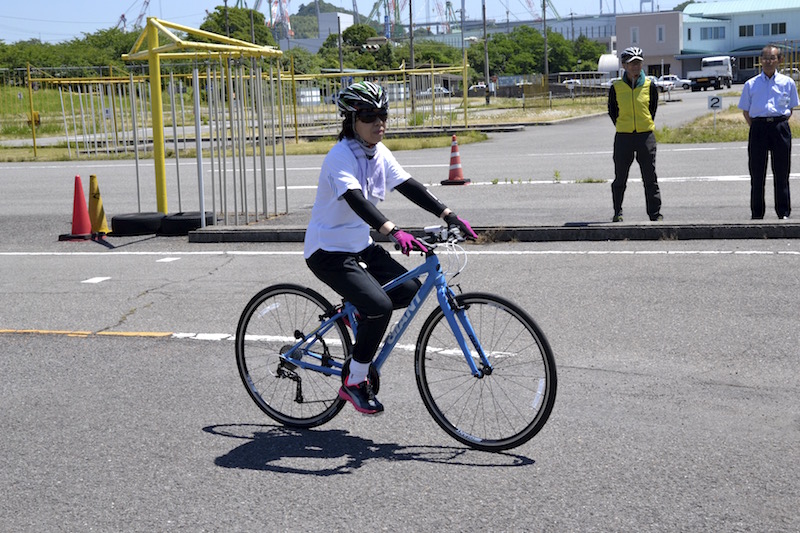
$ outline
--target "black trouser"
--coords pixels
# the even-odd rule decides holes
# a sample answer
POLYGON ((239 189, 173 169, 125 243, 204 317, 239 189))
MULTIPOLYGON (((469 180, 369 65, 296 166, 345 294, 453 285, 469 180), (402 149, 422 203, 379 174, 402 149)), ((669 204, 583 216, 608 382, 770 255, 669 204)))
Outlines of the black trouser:
POLYGON ((393 309, 398 309, 408 306, 421 285, 418 280, 412 279, 388 292, 383 290, 382 285, 408 271, 380 246, 374 244, 359 253, 317 251, 306 260, 308 266, 319 279, 356 307, 360 316, 358 324, 356 341, 353 350, 353 360, 363 363, 370 363, 388 326, 393 309), (366 263, 366 269, 362 266, 360 262, 366 263))
POLYGON ((765 188, 768 154, 771 153, 771 164, 774 182, 775 211, 779 217, 790 215, 791 209, 789 179, 792 136, 788 121, 771 122, 754 118, 750 127, 748 142, 749 171, 751 178, 751 213, 753 218, 763 218, 765 211, 765 188))
POLYGON ((621 214, 624 195, 631 166, 635 157, 640 167, 644 186, 647 213, 651 220, 660 214, 661 203, 660 192, 655 171, 656 153, 656 140, 653 132, 635 133, 617 133, 614 138, 614 154, 615 178, 611 186, 614 211, 615 214, 621 214))

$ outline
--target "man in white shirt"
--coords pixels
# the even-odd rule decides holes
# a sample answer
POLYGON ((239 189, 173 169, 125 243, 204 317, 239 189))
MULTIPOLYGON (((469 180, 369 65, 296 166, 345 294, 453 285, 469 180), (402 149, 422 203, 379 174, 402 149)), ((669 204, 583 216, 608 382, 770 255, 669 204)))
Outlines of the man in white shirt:
POLYGON ((788 121, 792 114, 792 109, 800 104, 796 84, 792 78, 776 71, 783 57, 781 51, 777 46, 767 45, 762 50, 761 56, 762 72, 745 83, 738 106, 743 112, 744 117, 750 127, 748 142, 748 160, 751 179, 751 215, 754 220, 763 219, 765 212, 765 187, 768 155, 771 154, 771 159, 774 184, 775 209, 779 219, 789 219, 791 208, 789 182, 792 136, 788 121))

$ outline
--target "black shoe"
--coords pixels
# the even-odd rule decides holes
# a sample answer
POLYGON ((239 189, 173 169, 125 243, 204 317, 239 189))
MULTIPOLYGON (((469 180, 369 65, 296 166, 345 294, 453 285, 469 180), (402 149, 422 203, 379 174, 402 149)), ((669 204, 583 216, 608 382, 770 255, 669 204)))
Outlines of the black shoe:
POLYGON ((790 218, 791 217, 787 214, 788 215, 783 215, 778 218, 781 220, 785 220, 790 218))
POLYGON ((355 385, 349 385, 346 378, 345 383, 340 389, 338 394, 340 398, 350 402, 354 407, 358 411, 365 414, 377 414, 383 412, 384 408, 382 404, 376 398, 368 381, 365 381, 355 385))
POLYGON ((621 213, 617 214, 615 214, 612 219, 612 222, 621 222, 623 221, 623 217, 621 213))
POLYGON ((651 221, 663 221, 663 215, 659 214, 658 215, 652 216, 650 218, 651 221))

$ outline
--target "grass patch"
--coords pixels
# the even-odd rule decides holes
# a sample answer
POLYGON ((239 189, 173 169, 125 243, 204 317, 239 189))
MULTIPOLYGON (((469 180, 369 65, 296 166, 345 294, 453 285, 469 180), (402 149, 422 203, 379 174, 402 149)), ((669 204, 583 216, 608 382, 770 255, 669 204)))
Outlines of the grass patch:
POLYGON ((11 162, 29 162, 68 161, 76 159, 74 151, 71 159, 66 147, 47 147, 37 147, 37 154, 34 158, 34 151, 32 147, 4 147, 0 148, 0 162, 8 163, 11 162))
MULTIPOLYGON (((38 147, 36 158, 32 147, 0 147, 0 162, 64 161, 86 159, 133 159, 135 154, 131 151, 107 155, 101 147, 96 155, 93 150, 90 155, 83 154, 77 157, 73 144, 71 159, 66 145, 38 147)), ((450 135, 439 135, 428 137, 389 138, 384 140, 384 144, 392 151, 411 150, 451 147, 452 139, 450 135)), ((322 155, 327 153, 336 142, 335 138, 327 138, 313 141, 301 140, 296 144, 293 139, 286 139, 286 155, 322 155)), ((458 138, 459 144, 467 144, 484 141, 489 137, 485 133, 473 131, 459 133, 458 138)), ((186 159, 194 159, 196 155, 195 148, 180 151, 180 157, 186 159)), ((153 155, 151 148, 145 153, 139 152, 140 159, 152 159, 153 155)), ((168 147, 165 153, 168 159, 174 157, 174 151, 168 147)), ((266 155, 272 156, 272 146, 266 146, 266 155)), ((207 160, 211 154, 205 149, 202 156, 207 160)), ((282 154, 282 147, 277 145, 277 154, 282 154)), ((252 156, 252 147, 246 150, 248 156, 252 156)), ((229 150, 228 157, 232 155, 229 150)))
MULTIPOLYGON (((717 113, 715 126, 714 112, 710 112, 678 128, 663 127, 656 130, 657 142, 668 144, 714 143, 719 142, 744 142, 748 141, 749 128, 740 109, 734 103, 727 108, 717 113)), ((790 126, 794 137, 800 133, 800 124, 794 116, 790 120, 790 126)))
MULTIPOLYGON (((385 138, 383 142, 390 150, 394 151, 449 147, 452 143, 452 138, 449 134, 423 137, 393 137, 385 138)), ((313 141, 301 140, 296 144, 293 139, 286 139, 286 155, 319 155, 326 154, 337 141, 332 137, 313 141)), ((468 144, 488 140, 488 135, 484 133, 475 131, 466 131, 458 134, 458 144, 468 144)), ((266 150, 267 155, 272 155, 272 149, 267 145, 266 150)), ((278 154, 283 153, 279 144, 276 149, 278 154)))
POLYGON ((582 179, 579 179, 574 182, 577 183, 582 184, 587 183, 605 183, 609 180, 604 179, 592 178, 586 178, 582 179))

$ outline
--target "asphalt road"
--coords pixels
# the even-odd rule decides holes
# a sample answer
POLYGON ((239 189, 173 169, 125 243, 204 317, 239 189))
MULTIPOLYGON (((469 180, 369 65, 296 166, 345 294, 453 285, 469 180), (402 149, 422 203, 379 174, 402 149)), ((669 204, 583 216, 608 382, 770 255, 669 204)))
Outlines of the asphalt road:
MULTIPOLYGON (((191 244, 184 238, 145 237, 108 239, 113 249, 94 242, 56 242, 57 233, 69 230, 73 177, 68 164, 24 165, 0 164, 0 302, 0 371, 6 383, 0 390, 4 495, 0 503, 0 529, 7 531, 342 531, 362 528, 389 531, 795 531, 800 528, 797 447, 800 429, 797 296, 800 292, 800 244, 794 240, 516 243, 469 245, 468 266, 459 278, 463 290, 495 291, 526 307, 548 336, 558 363, 559 389, 553 416, 540 434, 524 446, 501 455, 472 451, 449 438, 431 420, 417 395, 411 353, 399 351, 385 365, 380 396, 388 412, 374 419, 346 410, 330 423, 310 432, 289 431, 271 422, 250 402, 236 372, 232 338, 241 308, 258 289, 281 280, 311 285, 334 299, 306 270, 298 244, 191 244)), ((135 210, 136 199, 122 190, 131 180, 119 163, 99 163, 105 205, 135 210)), ((522 147, 545 142, 537 132, 490 140, 522 147)), ((729 152, 702 172, 707 176, 736 171, 729 152)), ((601 120, 592 119, 565 127, 608 129, 601 120)), ((504 221, 504 209, 478 209, 504 221)), ((406 333, 410 345, 422 320, 406 333)))
MULTIPOLYGON (((434 193, 477 226, 555 226, 609 223, 612 213, 609 183, 613 176, 612 147, 614 128, 606 115, 544 126, 529 127, 523 132, 493 133, 487 142, 460 146, 464 177, 473 181, 470 187, 441 187, 440 182, 449 176, 450 148, 397 152, 398 160, 419 180, 431 186, 434 193)), ((0 163, 0 185, 6 200, 0 214, 0 225, 7 228, 4 239, 27 249, 38 244, 39 236, 45 237, 42 247, 48 247, 52 238, 70 231, 75 175, 80 175, 88 192, 90 174, 96 174, 109 225, 114 215, 156 210, 155 179, 151 160, 141 160, 138 178, 134 161, 77 161, 34 164, 0 163)), ((657 168, 662 191, 664 224, 725 224, 750 222, 746 143, 716 143, 699 145, 659 145, 657 168)), ((276 196, 269 186, 269 210, 290 213, 269 221, 270 225, 305 227, 313 201, 322 155, 287 157, 288 194, 284 193, 282 179, 276 196)), ((175 161, 167 162, 167 203, 169 213, 199 210, 196 161, 183 158, 180 163, 180 196, 175 161)), ((661 104, 656 123, 675 126, 707 111, 708 94, 724 95, 720 90, 712 93, 676 91, 671 101, 661 104)), ((625 224, 648 224, 638 167, 633 165, 625 205, 625 224)), ((426 222, 419 217, 415 207, 398 195, 390 195, 381 208, 403 227, 426 222)), ((211 208, 210 161, 206 161, 206 207, 211 208)), ((736 96, 723 97, 724 107, 737 103, 736 96)), ((769 210, 765 223, 777 223, 769 210)), ((278 159, 279 176, 283 168, 282 159, 278 159)), ((768 184, 768 206, 773 198, 768 184)), ((229 200, 233 191, 229 182, 229 200)))

